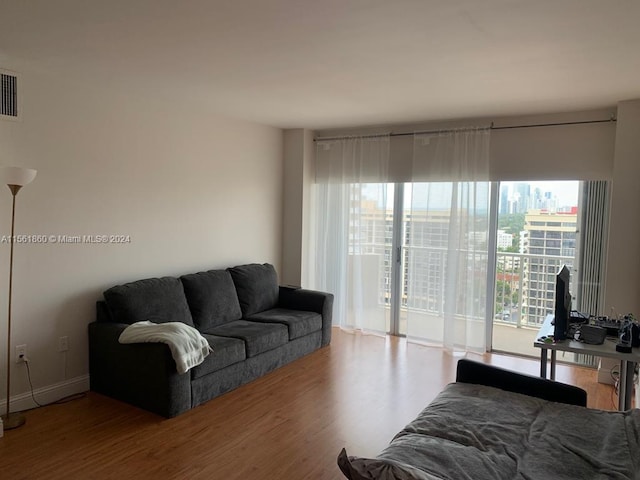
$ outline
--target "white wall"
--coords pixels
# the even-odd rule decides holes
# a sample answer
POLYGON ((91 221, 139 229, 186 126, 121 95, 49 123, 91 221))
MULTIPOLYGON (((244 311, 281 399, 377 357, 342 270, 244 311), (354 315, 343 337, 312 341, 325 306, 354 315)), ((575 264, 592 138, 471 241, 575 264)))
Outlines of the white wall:
MULTIPOLYGON (((280 268, 282 236, 283 139, 281 130, 217 116, 196 105, 186 105, 144 92, 115 91, 108 82, 97 85, 67 83, 25 66, 3 66, 21 72, 23 107, 22 122, 0 120, 0 164, 37 168, 37 179, 18 194, 16 229, 18 233, 52 235, 123 234, 132 238, 128 244, 37 244, 17 245, 15 255, 12 347, 27 343, 34 388, 39 389, 72 379, 83 378, 88 374, 87 324, 95 318, 95 305, 103 290, 115 284, 152 276, 174 275, 249 262, 271 262, 280 268), (69 351, 65 354, 57 351, 59 336, 69 336, 69 351)), ((8 255, 9 245, 0 243, 0 356, 5 359, 5 346, 8 255)), ((0 234, 9 234, 11 196, 7 187, 0 190, 0 234)), ((24 367, 12 364, 12 396, 29 391, 24 367)), ((0 378, 4 378, 4 365, 0 370, 0 378)))
POLYGON ((304 138, 302 129, 290 129, 283 132, 284 149, 284 166, 283 241, 282 247, 283 265, 280 277, 285 284, 296 285, 301 285, 301 269, 302 247, 303 215, 302 207, 303 201, 303 172, 304 162, 302 157, 304 138))
POLYGON ((308 286, 310 275, 310 259, 302 254, 311 248, 311 196, 310 189, 314 180, 313 161, 315 154, 315 145, 313 141, 313 131, 304 129, 289 129, 284 132, 284 213, 281 280, 284 284, 308 286))

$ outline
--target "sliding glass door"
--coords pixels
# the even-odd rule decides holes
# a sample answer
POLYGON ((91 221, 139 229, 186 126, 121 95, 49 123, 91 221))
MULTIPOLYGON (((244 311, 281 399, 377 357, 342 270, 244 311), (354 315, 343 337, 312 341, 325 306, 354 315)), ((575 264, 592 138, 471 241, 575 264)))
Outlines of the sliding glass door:
MULTIPOLYGON (((346 220, 348 245, 345 306, 348 326, 409 337, 420 342, 442 345, 447 343, 465 350, 482 350, 488 342, 494 350, 530 355, 536 354, 531 345, 534 332, 554 307, 555 273, 565 264, 572 269, 572 289, 578 302, 581 277, 593 278, 586 269, 580 269, 580 244, 587 245, 590 239, 578 233, 581 220, 579 182, 523 182, 494 184, 501 194, 489 195, 489 184, 467 184, 450 182, 357 184, 342 186, 348 194, 348 215, 346 220), (497 228, 489 223, 489 211, 497 213, 497 228)), ((593 282, 584 280, 584 284, 593 291, 593 282)), ((584 248, 585 252, 594 251, 593 246, 584 248)), ((603 206, 595 200, 591 204, 603 206)))
POLYGON ((348 224, 349 235, 348 260, 346 276, 348 280, 347 297, 350 301, 347 314, 353 326, 361 326, 366 330, 389 333, 391 320, 392 286, 391 278, 393 265, 393 235, 394 215, 393 206, 395 185, 391 184, 361 184, 350 186, 350 194, 348 224))
MULTIPOLYGON (((540 355, 532 346, 532 339, 547 315, 553 313, 555 300, 555 275, 564 264, 571 270, 571 290, 574 309, 593 315, 601 314, 601 288, 606 220, 607 182, 551 181, 501 182, 496 247, 496 267, 492 346, 493 350, 526 355, 540 355)), ((572 356, 566 360, 575 360, 572 356)))
POLYGON ((488 208, 488 186, 479 188, 477 184, 439 182, 434 183, 370 184, 361 187, 351 186, 349 224, 349 263, 346 277, 350 279, 347 291, 351 304, 347 305, 347 314, 353 324, 361 323, 355 318, 361 315, 367 329, 408 336, 418 341, 442 345, 448 341, 454 347, 483 349, 485 334, 487 269, 488 208), (385 311, 383 328, 381 310, 385 311))
POLYGON ((428 343, 442 344, 454 350, 466 351, 470 350, 485 351, 485 332, 488 255, 488 240, 489 184, 482 182, 433 182, 405 184, 403 217, 406 221, 403 237, 403 290, 406 294, 406 300, 403 304, 401 318, 406 318, 406 328, 400 332, 415 340, 428 343))
POLYGON ((334 312, 336 323, 344 328, 372 332, 385 333, 389 331, 392 299, 391 286, 393 227, 394 220, 393 211, 394 185, 385 183, 342 183, 319 185, 318 198, 324 209, 319 213, 318 233, 324 247, 316 258, 316 274, 320 281, 315 288, 335 293, 334 312))
POLYGON ((489 199, 489 128, 483 127, 415 134, 398 164, 390 162, 390 135, 380 135, 327 139, 316 141, 317 224, 314 268, 315 287, 336 293, 334 307, 336 323, 346 328, 406 335, 421 341, 433 342, 455 350, 484 350, 486 315, 486 278, 489 199), (391 178, 409 183, 391 183, 391 178))
POLYGON ((494 313, 492 346, 494 350, 529 355, 540 354, 532 347, 532 340, 547 315, 554 311, 555 275, 563 265, 568 265, 575 278, 576 266, 579 182, 520 182, 501 182, 498 222, 496 258, 496 289, 494 313))
POLYGON ((336 293, 334 307, 336 324, 349 329, 406 336, 414 341, 443 346, 453 351, 484 351, 488 349, 533 355, 532 339, 546 315, 554 311, 554 275, 564 263, 572 268, 572 287, 576 308, 592 313, 602 313, 598 297, 606 228, 602 223, 606 210, 606 182, 569 182, 538 184, 531 182, 492 184, 485 182, 410 182, 404 183, 343 181, 318 184, 318 245, 315 267, 319 289, 336 293))

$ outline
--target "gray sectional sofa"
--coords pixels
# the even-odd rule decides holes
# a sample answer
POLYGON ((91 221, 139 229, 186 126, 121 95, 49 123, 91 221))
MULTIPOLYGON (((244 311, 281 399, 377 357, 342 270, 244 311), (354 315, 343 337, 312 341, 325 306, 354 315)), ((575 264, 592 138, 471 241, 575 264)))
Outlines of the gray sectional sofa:
POLYGON ((92 390, 129 403, 166 417, 173 417, 265 374, 330 343, 333 298, 331 294, 303 289, 279 286, 275 268, 268 264, 249 264, 222 270, 214 270, 175 277, 151 278, 116 286, 105 291, 103 300, 97 302, 97 319, 89 327, 90 386, 92 390), (128 325, 140 321, 162 322, 179 321, 195 327, 214 349, 203 363, 180 375, 167 345, 160 343, 120 344, 118 338, 128 325))

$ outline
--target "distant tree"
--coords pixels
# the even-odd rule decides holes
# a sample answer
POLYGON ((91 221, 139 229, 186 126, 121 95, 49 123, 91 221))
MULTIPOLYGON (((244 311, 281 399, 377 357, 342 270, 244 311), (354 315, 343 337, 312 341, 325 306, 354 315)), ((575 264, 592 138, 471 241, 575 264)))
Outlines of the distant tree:
POLYGON ((513 214, 505 214, 499 215, 498 222, 498 228, 514 235, 518 235, 524 229, 525 221, 525 213, 515 213, 513 214))
POLYGON ((505 214, 499 215, 498 222, 498 228, 513 235, 513 241, 512 246, 504 249, 498 249, 501 251, 515 253, 519 253, 520 233, 524 229, 525 221, 525 213, 515 213, 513 214, 505 214))

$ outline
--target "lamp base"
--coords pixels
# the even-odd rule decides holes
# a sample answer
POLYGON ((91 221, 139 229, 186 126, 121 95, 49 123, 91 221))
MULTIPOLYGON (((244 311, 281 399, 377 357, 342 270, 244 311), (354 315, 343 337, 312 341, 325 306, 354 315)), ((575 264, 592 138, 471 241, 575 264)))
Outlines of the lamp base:
POLYGON ((25 416, 22 413, 17 412, 13 413, 9 413, 8 415, 2 415, 3 425, 4 430, 8 430, 17 428, 25 424, 26 420, 25 416))

